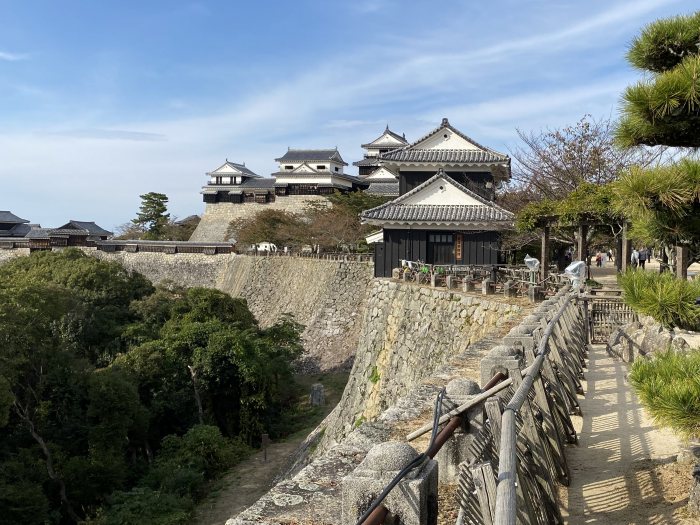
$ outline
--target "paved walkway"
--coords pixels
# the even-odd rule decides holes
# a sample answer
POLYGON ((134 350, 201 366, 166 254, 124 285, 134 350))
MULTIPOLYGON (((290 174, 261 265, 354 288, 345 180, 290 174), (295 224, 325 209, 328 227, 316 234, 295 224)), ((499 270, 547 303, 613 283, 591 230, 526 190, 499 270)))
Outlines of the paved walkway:
POLYGON ((591 354, 584 384, 585 398, 580 400, 583 416, 574 418, 579 434, 579 446, 569 448, 567 456, 571 470, 572 485, 562 490, 561 499, 569 524, 602 523, 606 525, 629 524, 691 524, 690 520, 684 520, 689 484, 683 477, 682 470, 674 461, 678 450, 678 439, 669 431, 656 429, 646 416, 626 379, 628 365, 609 356, 604 345, 595 345, 591 354))

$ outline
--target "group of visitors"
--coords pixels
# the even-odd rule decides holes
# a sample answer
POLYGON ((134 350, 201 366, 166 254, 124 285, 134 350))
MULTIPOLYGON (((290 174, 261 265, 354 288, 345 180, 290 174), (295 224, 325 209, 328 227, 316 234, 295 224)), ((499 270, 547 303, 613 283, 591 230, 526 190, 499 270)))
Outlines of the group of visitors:
POLYGON ((595 262, 597 267, 602 267, 603 263, 607 261, 612 261, 613 259, 612 250, 605 251, 596 251, 595 262))
POLYGON ((644 246, 639 249, 635 248, 633 249, 631 255, 630 260, 632 268, 638 268, 645 269, 646 261, 650 259, 651 257, 650 251, 644 246))

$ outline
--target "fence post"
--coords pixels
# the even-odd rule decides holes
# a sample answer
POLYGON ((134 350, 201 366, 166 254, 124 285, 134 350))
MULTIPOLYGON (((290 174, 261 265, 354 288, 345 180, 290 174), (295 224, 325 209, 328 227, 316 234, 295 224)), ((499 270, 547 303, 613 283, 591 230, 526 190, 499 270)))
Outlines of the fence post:
MULTIPOLYGON (((409 444, 389 441, 375 445, 356 469, 342 480, 342 517, 341 521, 343 525, 354 525, 368 507, 369 504, 406 465, 418 457, 418 453, 409 444)), ((437 525, 437 517, 438 463, 434 460, 428 460, 405 478, 384 498, 383 505, 389 510, 389 517, 404 525, 437 525)))
MULTIPOLYGON (((478 432, 483 425, 482 409, 478 406, 468 410, 463 416, 464 424, 456 430, 451 439, 444 444, 435 457, 439 465, 439 482, 444 483, 453 483, 459 475, 459 464, 469 458, 469 447, 474 437, 474 433, 478 432)), ((478 385, 475 381, 459 378, 449 382, 446 387, 446 400, 452 408, 465 404, 468 400, 481 391, 478 385)))

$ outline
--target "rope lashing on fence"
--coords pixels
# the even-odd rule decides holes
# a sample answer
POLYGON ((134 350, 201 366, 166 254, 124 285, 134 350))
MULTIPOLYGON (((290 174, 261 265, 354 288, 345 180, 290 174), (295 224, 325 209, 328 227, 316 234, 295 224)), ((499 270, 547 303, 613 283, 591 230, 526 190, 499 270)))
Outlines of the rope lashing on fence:
POLYGON ((539 376, 543 363, 549 352, 549 340, 558 322, 562 317, 573 298, 568 299, 564 301, 554 316, 549 322, 539 342, 536 356, 532 365, 528 368, 523 380, 503 412, 501 422, 501 434, 499 458, 498 480, 496 498, 495 525, 516 525, 516 481, 517 477, 516 422, 516 414, 522 407, 527 398, 536 378, 539 376))
POLYGON ((382 523, 387 514, 386 509, 380 511, 380 505, 390 492, 409 472, 423 464, 426 460, 433 457, 429 454, 435 447, 438 432, 441 409, 446 391, 443 386, 436 398, 434 410, 431 439, 425 452, 419 455, 401 470, 391 481, 386 487, 372 502, 368 508, 357 521, 356 525, 378 525, 382 523), (372 520, 368 519, 372 516, 372 520))
MULTIPOLYGON (((446 423, 453 417, 461 415, 471 408, 480 404, 493 395, 505 389, 512 384, 512 378, 507 378, 478 394, 468 401, 443 415, 438 422, 439 425, 446 423)), ((426 433, 432 429, 432 423, 421 427, 415 431, 407 435, 407 441, 412 441, 426 433)), ((527 367, 521 372, 524 377, 527 374, 531 367, 527 367)))

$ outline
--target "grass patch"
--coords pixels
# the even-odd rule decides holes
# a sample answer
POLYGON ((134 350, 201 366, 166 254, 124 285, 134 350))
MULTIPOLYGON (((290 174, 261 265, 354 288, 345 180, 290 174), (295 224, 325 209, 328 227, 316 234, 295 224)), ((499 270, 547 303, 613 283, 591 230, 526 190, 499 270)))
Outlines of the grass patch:
POLYGON ((349 376, 349 372, 331 372, 327 373, 295 376, 295 388, 294 395, 296 399, 294 409, 285 415, 280 422, 283 427, 284 440, 293 440, 305 435, 319 424, 340 400, 349 376), (310 406, 309 397, 311 386, 316 383, 324 384, 324 392, 326 402, 324 406, 310 406))
POLYGON ((623 297, 626 303, 639 313, 650 316, 667 328, 678 327, 691 330, 697 330, 700 326, 700 307, 695 305, 696 298, 700 297, 700 281, 690 281, 677 279, 674 275, 667 273, 660 274, 643 271, 630 270, 618 278, 624 293, 623 297))
POLYGON ((378 371, 376 364, 372 369, 369 377, 369 381, 375 384, 380 380, 381 376, 378 371))
POLYGON ((653 358, 635 361, 629 375, 630 382, 649 413, 658 424, 668 427, 687 438, 700 435, 700 349, 696 349, 683 354, 671 351, 655 353, 653 358))

